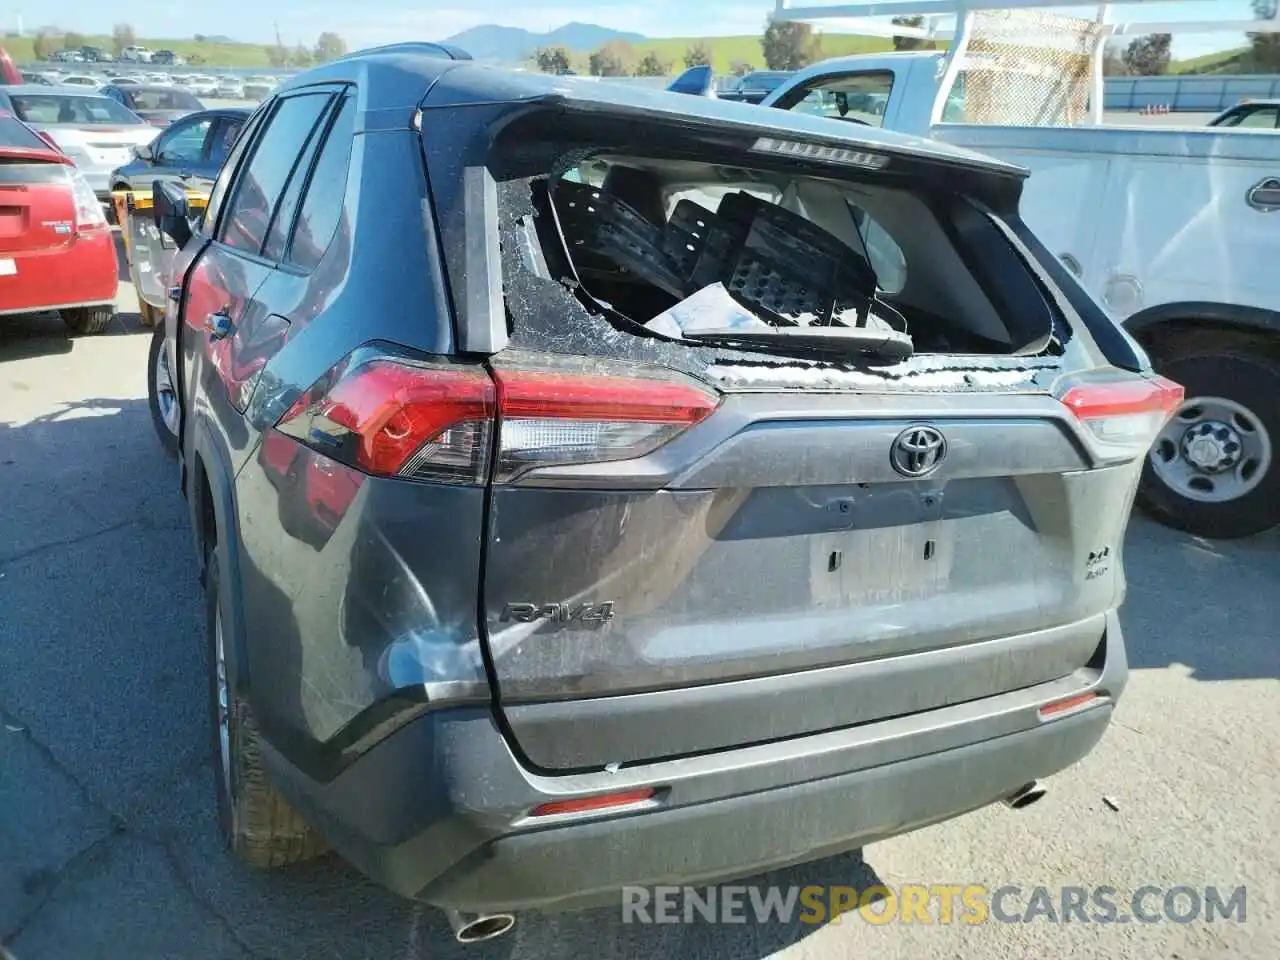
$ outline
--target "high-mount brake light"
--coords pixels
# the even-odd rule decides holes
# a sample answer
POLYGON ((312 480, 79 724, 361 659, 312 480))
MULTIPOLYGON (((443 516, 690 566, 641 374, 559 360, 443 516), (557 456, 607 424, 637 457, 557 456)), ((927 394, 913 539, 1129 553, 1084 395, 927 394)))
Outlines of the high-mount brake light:
POLYGON ((496 481, 509 482, 538 467, 599 463, 630 459, 648 454, 711 414, 720 403, 717 393, 662 371, 649 378, 632 370, 610 374, 611 364, 596 362, 594 370, 529 368, 507 365, 491 372, 475 366, 425 363, 380 354, 372 359, 341 362, 294 402, 275 429, 327 455, 373 475, 474 484, 488 478, 494 428, 499 429, 496 481))
POLYGON ((1119 380, 1076 383, 1059 399, 1088 430, 1095 453, 1103 460, 1126 460, 1144 454, 1154 441, 1159 432, 1183 403, 1184 387, 1162 376, 1119 380))
POLYGON ((856 167, 872 170, 880 170, 889 164, 889 157, 881 154, 838 147, 787 140, 769 137, 760 137, 752 146, 753 151, 856 167))

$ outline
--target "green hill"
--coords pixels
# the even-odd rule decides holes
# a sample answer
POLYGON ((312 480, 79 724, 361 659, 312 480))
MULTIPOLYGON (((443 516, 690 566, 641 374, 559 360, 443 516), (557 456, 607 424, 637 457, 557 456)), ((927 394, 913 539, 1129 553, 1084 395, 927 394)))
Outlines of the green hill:
MULTIPOLYGON (((684 68, 684 54, 700 42, 711 51, 713 66, 718 73, 729 73, 736 63, 745 63, 762 70, 765 66, 759 35, 738 35, 706 38, 688 37, 650 39, 630 45, 636 60, 653 51, 672 74, 684 68)), ((136 42, 153 50, 170 49, 191 63, 217 67, 268 69, 269 63, 265 45, 224 41, 139 38, 136 42)), ((1251 72, 1248 47, 1172 62, 1169 73, 1184 74, 1251 72)), ((829 33, 819 35, 821 58, 880 52, 893 48, 888 39, 829 33)), ((17 63, 32 63, 36 60, 31 37, 10 37, 0 41, 17 63)), ((83 42, 107 50, 114 49, 111 37, 87 35, 83 42)), ((574 69, 586 74, 589 51, 574 51, 574 69)))
MULTIPOLYGON (((742 62, 759 69, 766 68, 758 34, 708 38, 666 38, 652 39, 632 45, 638 58, 652 51, 664 62, 671 64, 671 72, 677 72, 684 68, 684 53, 701 42, 711 51, 713 66, 718 73, 728 73, 736 62, 742 62)), ((821 58, 886 51, 893 48, 890 40, 841 34, 820 34, 821 58)))
MULTIPOLYGON (((212 66, 264 68, 269 65, 264 45, 229 42, 211 42, 193 40, 139 38, 136 42, 153 50, 167 49, 192 62, 212 66)), ((16 63, 33 63, 37 61, 34 51, 34 40, 30 37, 6 37, 0 42, 16 63)), ((114 51, 114 45, 111 37, 86 35, 82 43, 108 51, 114 51)))
POLYGON ((1248 74, 1254 72, 1251 47, 1245 47, 1212 53, 1193 58, 1173 62, 1168 72, 1181 75, 1202 74, 1248 74))

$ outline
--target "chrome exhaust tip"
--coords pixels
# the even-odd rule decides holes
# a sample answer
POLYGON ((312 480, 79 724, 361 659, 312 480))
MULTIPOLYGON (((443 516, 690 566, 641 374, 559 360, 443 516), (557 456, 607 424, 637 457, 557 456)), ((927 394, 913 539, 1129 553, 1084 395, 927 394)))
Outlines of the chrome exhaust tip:
POLYGON ((471 944, 494 939, 507 933, 512 929, 515 923, 514 915, 505 913, 491 914, 478 914, 449 910, 444 910, 456 940, 462 944, 471 944))
POLYGON ((1014 792, 1003 799, 1005 805, 1014 810, 1022 810, 1037 802, 1046 795, 1047 789, 1037 781, 1033 781, 1024 785, 1014 792))

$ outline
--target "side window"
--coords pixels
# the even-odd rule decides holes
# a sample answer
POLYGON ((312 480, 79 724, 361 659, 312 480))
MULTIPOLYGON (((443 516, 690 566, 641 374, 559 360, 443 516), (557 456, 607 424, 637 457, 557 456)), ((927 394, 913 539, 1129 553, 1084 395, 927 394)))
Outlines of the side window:
POLYGON ((304 197, 290 243, 287 258, 290 263, 308 271, 317 268, 331 244, 343 213, 355 126, 355 98, 348 97, 343 102, 318 157, 304 197))
POLYGON ((1274 129, 1277 124, 1277 114, 1280 113, 1280 108, 1274 107, 1260 107, 1251 110, 1245 111, 1238 123, 1233 125, 1248 129, 1274 129))
POLYGON ((272 214, 295 167, 304 156, 319 120, 332 98, 330 93, 290 96, 280 101, 266 122, 265 129, 257 139, 246 167, 237 178, 220 227, 220 240, 231 247, 256 254, 260 252, 265 241, 272 214))
POLYGON ((787 108, 830 118, 858 122, 872 126, 881 126, 893 83, 893 74, 886 72, 865 72, 824 79, 804 90, 801 98, 792 102, 787 108))
POLYGON ((332 111, 320 124, 316 136, 311 139, 310 148, 295 169, 277 207, 263 252, 269 259, 278 259, 282 257, 291 234, 302 193, 307 186, 309 174, 321 149, 325 129, 331 125, 332 111))
POLYGON ((218 218, 231 185, 236 170, 269 112, 269 107, 265 104, 252 114, 246 123, 244 134, 237 139, 220 169, 209 197, 208 203, 201 220, 202 227, 211 231, 217 226, 218 218))
POLYGON ((157 146, 156 155, 159 162, 166 165, 195 164, 201 160, 205 139, 212 123, 208 118, 195 121, 178 124, 163 134, 157 146))
POLYGON ((222 118, 216 122, 208 149, 208 163, 213 166, 221 166, 228 157, 244 125, 243 120, 230 118, 222 118))

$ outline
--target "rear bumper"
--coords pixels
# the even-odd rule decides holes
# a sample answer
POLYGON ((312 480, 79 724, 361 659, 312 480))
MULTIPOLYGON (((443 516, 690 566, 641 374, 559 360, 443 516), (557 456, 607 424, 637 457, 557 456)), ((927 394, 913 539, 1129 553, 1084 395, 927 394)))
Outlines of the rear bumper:
POLYGON ((112 232, 106 229, 97 229, 77 236, 67 246, 28 253, 0 254, 0 259, 13 259, 16 273, 0 277, 0 314, 23 313, 92 305, 114 304, 119 284, 117 255, 112 232))
POLYGON ((1081 760, 1101 739, 1128 674, 1122 639, 1115 615, 1109 615, 1105 662, 1061 680, 988 699, 827 733, 674 761, 568 776, 544 776, 522 766, 485 708, 429 713, 398 731, 327 783, 315 783, 268 748, 267 761, 279 786, 354 865, 399 894, 462 910, 574 909, 618 902, 618 890, 627 885, 718 882, 822 858, 980 808, 1081 760), (631 789, 654 785, 658 800, 642 810, 608 816, 588 814, 530 823, 529 809, 551 800, 631 789), (1038 707, 1085 690, 1097 692, 1097 701, 1044 721, 1038 707))

